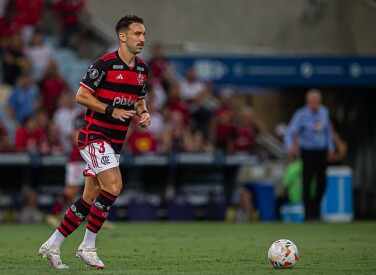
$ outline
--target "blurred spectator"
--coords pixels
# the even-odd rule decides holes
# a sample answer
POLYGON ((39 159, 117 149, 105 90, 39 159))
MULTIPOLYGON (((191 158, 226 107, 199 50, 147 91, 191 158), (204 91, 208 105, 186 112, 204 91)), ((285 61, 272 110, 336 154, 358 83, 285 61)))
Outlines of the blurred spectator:
POLYGON ((63 92, 60 96, 58 100, 58 105, 59 107, 53 116, 53 120, 56 125, 60 135, 60 143, 64 153, 70 153, 72 149, 71 137, 74 131, 74 122, 77 115, 81 112, 79 108, 75 108, 76 104, 72 93, 68 92, 63 92))
MULTIPOLYGON (((148 102, 148 106, 153 105, 155 109, 160 110, 163 108, 166 103, 167 99, 167 94, 166 92, 160 84, 156 83, 157 84, 148 83, 148 96, 149 94, 148 102)), ((150 78, 150 73, 149 76, 150 78)))
POLYGON ((169 114, 169 119, 166 123, 165 129, 163 133, 163 140, 166 147, 166 152, 184 152, 188 150, 189 146, 192 142, 192 137, 191 132, 189 127, 184 124, 184 119, 182 113, 178 111, 171 111, 169 114))
POLYGON ((249 153, 254 151, 256 145, 255 141, 256 137, 259 133, 264 131, 264 128, 261 123, 256 120, 253 112, 252 108, 248 106, 244 106, 241 110, 240 119, 240 124, 236 129, 236 134, 234 139, 232 143, 231 142, 232 147, 231 151, 238 152, 247 152, 249 153))
POLYGON ((2 18, 4 14, 5 10, 5 5, 7 4, 8 0, 0 0, 0 18, 2 18))
POLYGON ((59 98, 66 88, 66 83, 62 77, 60 76, 57 63, 51 59, 49 63, 48 67, 45 73, 44 77, 40 83, 41 94, 44 108, 48 111, 49 116, 52 117, 57 108, 59 98))
POLYGON ((167 107, 169 111, 174 112, 179 112, 183 118, 184 126, 189 126, 190 124, 190 114, 189 107, 187 103, 181 99, 180 88, 180 86, 175 83, 172 83, 169 87, 168 92, 168 96, 167 107))
POLYGON ((347 144, 340 136, 337 130, 335 129, 333 121, 332 123, 331 121, 330 125, 332 132, 333 141, 335 149, 334 154, 332 158, 328 158, 329 165, 338 165, 342 163, 345 158, 347 154, 347 144))
POLYGON ((4 125, 3 124, 1 120, 0 121, 0 152, 3 152, 10 151, 11 148, 10 147, 9 137, 4 125))
POLYGON ((219 93, 220 105, 218 109, 216 110, 213 121, 214 139, 215 145, 217 149, 224 152, 228 152, 235 137, 236 132, 234 119, 234 115, 232 109, 232 99, 233 91, 229 89, 224 89, 219 93))
POLYGON ((275 127, 274 131, 276 136, 279 141, 284 142, 284 137, 286 132, 287 126, 287 124, 283 122, 279 122, 275 127))
POLYGON ((38 153, 41 153, 41 149, 42 141, 46 139, 47 139, 48 128, 50 123, 47 113, 44 109, 41 109, 37 110, 33 117, 34 117, 35 121, 36 129, 37 142, 37 147, 38 153))
MULTIPOLYGON (((147 130, 145 130, 140 127, 135 126, 129 136, 128 141, 127 143, 129 152, 133 154, 135 154, 156 153, 157 151, 158 141, 157 140, 151 132, 147 130)), ((136 120, 133 121, 136 122, 136 120)))
POLYGON ((15 85, 16 81, 20 76, 22 72, 26 71, 28 64, 23 52, 23 43, 19 33, 16 33, 11 36, 8 44, 4 50, 2 60, 2 66, 3 78, 4 82, 10 85, 15 85))
POLYGON ((16 132, 16 135, 15 150, 19 152, 26 151, 34 154, 38 152, 38 141, 40 140, 41 136, 41 132, 37 130, 37 125, 35 117, 31 116, 29 116, 25 118, 23 123, 21 127, 20 126, 16 132))
POLYGON ((18 13, 18 18, 22 25, 21 31, 23 40, 26 43, 28 43, 30 39, 36 28, 40 25, 41 21, 42 14, 44 7, 44 0, 14 0, 18 13))
MULTIPOLYGON (((301 159, 296 159, 287 166, 284 176, 283 180, 283 184, 287 191, 287 196, 290 203, 302 203, 303 190, 302 175, 303 168, 303 164, 301 159)), ((309 196, 312 200, 315 197, 316 181, 313 179, 310 186, 309 196)))
POLYGON ((50 122, 48 116, 47 112, 43 109, 40 109, 35 113, 34 118, 35 116, 37 130, 42 132, 45 133, 47 132, 47 129, 50 122))
POLYGON ((33 224, 42 222, 42 215, 40 211, 38 209, 38 201, 37 192, 33 190, 30 190, 26 192, 25 199, 26 200, 25 205, 21 210, 18 218, 20 223, 24 224, 31 223, 33 224))
POLYGON ((153 104, 149 104, 151 105, 148 105, 148 110, 150 114, 153 118, 153 120, 148 131, 155 137, 158 142, 158 146, 157 151, 163 153, 165 152, 165 146, 163 143, 163 134, 165 126, 165 123, 164 118, 160 112, 156 111, 153 104))
POLYGON ((20 31, 22 27, 22 23, 19 19, 18 15, 19 15, 16 4, 16 2, 11 0, 2 0, 4 1, 0 2, 2 5, 3 11, 2 9, 2 14, 0 14, 0 40, 1 46, 2 46, 7 43, 9 38, 15 34, 20 32, 20 31))
POLYGON ((168 71, 169 66, 171 66, 170 62, 167 59, 164 55, 163 50, 163 45, 159 42, 154 42, 151 46, 151 58, 149 62, 148 61, 149 67, 150 81, 153 85, 157 85, 162 86, 164 90, 168 90, 168 86, 169 80, 166 74, 168 71))
POLYGON ((202 93, 205 91, 205 87, 204 83, 198 80, 196 72, 194 68, 190 67, 191 68, 188 68, 186 72, 186 76, 180 84, 181 96, 181 98, 189 103, 189 104, 196 100, 200 95, 202 93))
POLYGON ((201 106, 205 100, 206 96, 206 89, 205 84, 197 79, 197 75, 195 70, 192 66, 186 70, 186 74, 185 78, 180 83, 180 95, 181 99, 187 103, 190 114, 191 121, 191 126, 193 130, 197 129, 200 130, 206 134, 207 125, 208 125, 211 114, 211 112, 201 106))
POLYGON ((326 187, 326 173, 327 157, 333 159, 334 147, 332 133, 330 126, 329 113, 326 107, 321 104, 321 92, 315 89, 310 89, 306 95, 306 106, 303 107, 296 111, 290 123, 285 136, 285 144, 291 157, 296 157, 300 148, 301 157, 303 162, 303 198, 305 210, 305 220, 315 220, 319 219, 320 211, 320 203, 326 187), (312 180, 316 176, 316 190, 314 199, 310 199, 310 191, 312 180))
POLYGON ((187 149, 187 151, 192 152, 213 152, 214 150, 214 148, 212 144, 206 140, 203 134, 200 130, 195 130, 192 134, 192 139, 187 149))
POLYGON ((5 120, 1 117, 2 115, 0 109, 0 151, 4 152, 7 151, 12 151, 14 150, 15 140, 15 133, 17 128, 13 127, 13 125, 10 126, 10 125, 9 121, 5 120))
POLYGON ((7 43, 6 39, 16 33, 22 34, 23 41, 27 42, 28 41, 36 26, 40 24, 42 11, 44 6, 44 0, 4 0, 0 2, 0 30, 1 44, 7 43))
POLYGON ((32 36, 29 45, 25 49, 25 55, 31 67, 31 75, 34 81, 40 81, 45 74, 50 62, 52 55, 52 48, 48 45, 43 43, 43 38, 42 33, 38 32, 34 32, 32 36))
POLYGON ((39 153, 44 154, 42 155, 53 154, 62 153, 62 148, 60 144, 60 138, 58 129, 56 125, 53 121, 50 121, 47 127, 47 131, 46 134, 41 137, 38 148, 39 153))
POLYGON ((13 123, 17 125, 21 124, 26 117, 34 114, 36 110, 40 107, 41 103, 39 92, 37 88, 33 83, 31 79, 28 75, 22 75, 18 80, 17 85, 13 89, 8 99, 8 112, 9 116, 13 123))
POLYGON ((213 90, 212 83, 208 82, 204 84, 204 90, 198 94, 190 106, 191 114, 191 126, 193 130, 197 130, 201 131, 205 138, 205 139, 209 139, 209 125, 213 115, 214 115, 215 110, 219 107, 220 103, 214 95, 213 90))
POLYGON ((85 9, 85 0, 57 0, 53 6, 53 10, 58 13, 60 18, 62 31, 61 40, 61 46, 66 47, 70 46, 74 37, 80 32, 81 27, 80 18, 82 14, 87 13, 85 9))

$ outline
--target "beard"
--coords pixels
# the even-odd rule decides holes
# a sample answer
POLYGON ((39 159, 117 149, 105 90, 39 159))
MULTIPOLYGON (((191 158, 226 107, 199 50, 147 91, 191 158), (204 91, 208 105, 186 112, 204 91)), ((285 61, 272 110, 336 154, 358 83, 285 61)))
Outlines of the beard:
POLYGON ((142 50, 142 48, 138 48, 139 46, 140 45, 133 46, 128 45, 127 47, 128 51, 135 55, 140 53, 142 50))

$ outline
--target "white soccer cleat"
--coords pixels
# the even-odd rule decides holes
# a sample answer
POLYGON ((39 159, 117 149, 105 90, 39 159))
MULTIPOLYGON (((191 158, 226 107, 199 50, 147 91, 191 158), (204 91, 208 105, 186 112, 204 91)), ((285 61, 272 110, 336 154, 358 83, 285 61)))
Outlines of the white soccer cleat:
POLYGON ((52 248, 49 244, 47 240, 40 248, 39 251, 39 255, 41 255, 48 260, 49 260, 50 263, 52 268, 59 269, 67 269, 69 268, 67 265, 63 264, 60 255, 60 251, 61 250, 52 248))
POLYGON ((85 247, 80 245, 76 253, 76 257, 82 260, 86 263, 87 266, 94 267, 98 269, 102 269, 105 268, 105 267, 103 263, 99 258, 97 254, 96 249, 95 247, 85 247))

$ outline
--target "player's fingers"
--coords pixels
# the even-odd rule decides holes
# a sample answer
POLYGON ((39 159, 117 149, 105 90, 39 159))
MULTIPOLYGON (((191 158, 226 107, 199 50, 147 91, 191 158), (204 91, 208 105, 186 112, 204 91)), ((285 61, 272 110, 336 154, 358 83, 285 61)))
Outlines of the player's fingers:
POLYGON ((146 124, 144 125, 149 124, 150 124, 150 119, 147 119, 143 120, 139 120, 141 121, 138 123, 142 124, 146 124))
POLYGON ((132 114, 130 114, 126 112, 124 112, 124 114, 123 112, 121 116, 125 119, 128 119, 134 115, 132 114))
POLYGON ((139 125, 144 128, 149 128, 150 124, 151 125, 150 121, 147 122, 139 125))
POLYGON ((122 118, 121 114, 113 114, 113 118, 117 119, 122 120, 122 118))
POLYGON ((127 112, 129 111, 125 111, 122 113, 122 117, 124 118, 128 118, 127 119, 133 116, 133 113, 127 112))

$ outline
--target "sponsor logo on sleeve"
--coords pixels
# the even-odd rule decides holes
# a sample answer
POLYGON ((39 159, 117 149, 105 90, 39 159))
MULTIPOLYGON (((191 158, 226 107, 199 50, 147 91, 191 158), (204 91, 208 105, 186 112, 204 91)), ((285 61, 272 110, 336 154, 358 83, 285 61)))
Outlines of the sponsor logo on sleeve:
POLYGON ((98 87, 98 86, 102 80, 105 74, 106 74, 103 70, 101 73, 101 74, 98 79, 94 82, 94 86, 97 87, 98 87))
POLYGON ((99 75, 99 73, 97 69, 91 69, 89 73, 91 79, 96 79, 99 75))

